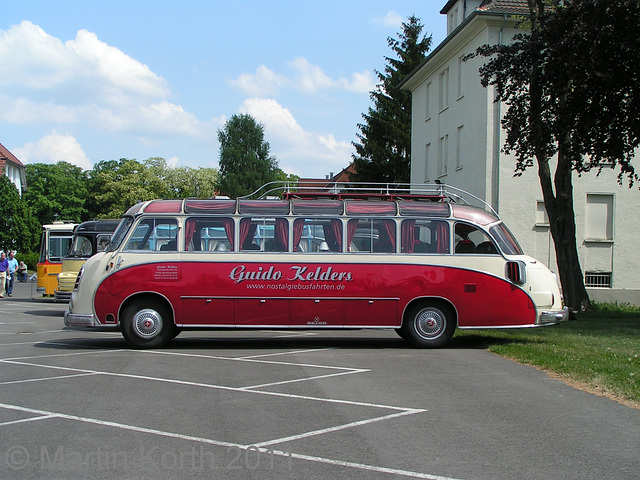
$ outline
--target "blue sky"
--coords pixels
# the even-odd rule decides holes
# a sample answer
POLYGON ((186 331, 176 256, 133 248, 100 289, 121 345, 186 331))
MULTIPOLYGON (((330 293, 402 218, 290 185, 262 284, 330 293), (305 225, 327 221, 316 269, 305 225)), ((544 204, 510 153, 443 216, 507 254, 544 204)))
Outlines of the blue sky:
POLYGON ((283 170, 303 177, 323 177, 348 166, 362 113, 372 105, 368 94, 376 84, 375 70, 383 71, 386 56, 392 56, 386 37, 398 38, 402 22, 414 13, 424 24, 424 33, 433 35, 433 47, 443 41, 446 31, 446 18, 439 13, 446 0, 382 1, 375 0, 273 1, 161 1, 35 1, 24 0, 4 4, 0 24, 0 142, 25 164, 64 160, 89 170, 95 162, 110 159, 164 157, 172 166, 217 167, 219 154, 217 132, 232 114, 249 113, 265 126, 265 138, 283 170))

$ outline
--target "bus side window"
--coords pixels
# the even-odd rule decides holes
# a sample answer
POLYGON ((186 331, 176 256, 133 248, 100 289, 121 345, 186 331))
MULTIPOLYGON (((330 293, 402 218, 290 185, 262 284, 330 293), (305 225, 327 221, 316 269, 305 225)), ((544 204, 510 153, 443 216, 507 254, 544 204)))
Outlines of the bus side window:
POLYGON ((348 220, 347 229, 347 243, 349 252, 360 252, 387 253, 396 251, 396 235, 395 231, 396 227, 395 221, 390 219, 382 219, 364 218, 348 220))
POLYGON ((426 253, 449 254, 449 224, 444 221, 420 219, 407 219, 402 222, 401 229, 401 251, 404 253, 426 253))
POLYGON ((463 223, 457 223, 455 227, 455 233, 456 237, 455 242, 455 253, 464 254, 480 254, 482 255, 499 254, 495 246, 487 235, 481 230, 471 225, 463 223))
POLYGON ((234 233, 235 224, 232 218, 218 218, 196 217, 189 217, 185 223, 185 249, 188 251, 209 251, 222 252, 233 251, 234 233))
POLYGON ((337 252, 341 252, 342 224, 341 219, 331 218, 299 218, 294 221, 293 228, 293 251, 302 253, 317 252, 324 253, 337 252))
POLYGON ((241 220, 239 229, 240 250, 245 251, 284 252, 288 251, 288 238, 289 224, 287 218, 257 218, 245 218, 241 220))

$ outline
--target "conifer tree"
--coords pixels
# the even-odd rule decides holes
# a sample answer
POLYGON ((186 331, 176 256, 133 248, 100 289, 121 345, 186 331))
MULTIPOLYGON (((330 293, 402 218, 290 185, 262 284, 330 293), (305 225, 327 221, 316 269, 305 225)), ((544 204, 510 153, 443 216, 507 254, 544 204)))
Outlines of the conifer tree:
POLYGON ((383 72, 376 71, 380 83, 369 93, 374 105, 368 109, 368 113, 362 115, 365 122, 358 124, 360 143, 353 142, 356 152, 353 157, 356 174, 351 176, 351 180, 358 181, 391 183, 408 182, 410 177, 411 145, 411 93, 400 89, 398 84, 424 60, 432 42, 432 36, 421 36, 423 25, 417 17, 411 15, 406 23, 402 23, 402 31, 399 35, 399 39, 387 38, 388 45, 398 58, 385 57, 387 64, 383 72))

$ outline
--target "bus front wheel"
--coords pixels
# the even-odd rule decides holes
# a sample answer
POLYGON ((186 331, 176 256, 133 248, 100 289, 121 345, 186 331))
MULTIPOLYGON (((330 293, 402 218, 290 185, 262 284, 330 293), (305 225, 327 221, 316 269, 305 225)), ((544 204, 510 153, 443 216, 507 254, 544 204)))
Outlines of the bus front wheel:
POLYGON ((455 315, 452 308, 448 305, 441 302, 420 302, 410 308, 407 312, 401 329, 403 338, 415 346, 419 347, 436 348, 446 345, 451 339, 454 333, 456 326, 455 315))
POLYGON ((134 302, 124 309, 122 318, 121 327, 122 333, 126 341, 135 348, 158 348, 167 344, 176 334, 176 328, 168 309, 164 306, 156 302, 134 302))

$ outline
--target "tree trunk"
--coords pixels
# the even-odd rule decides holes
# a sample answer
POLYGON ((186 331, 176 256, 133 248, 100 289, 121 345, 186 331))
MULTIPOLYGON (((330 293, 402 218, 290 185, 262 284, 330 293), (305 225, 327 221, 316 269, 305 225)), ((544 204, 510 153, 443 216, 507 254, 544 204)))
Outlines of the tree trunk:
MULTIPOLYGON (((532 66, 530 76, 530 118, 532 142, 538 167, 538 173, 551 229, 565 305, 573 312, 581 311, 590 308, 590 301, 585 287, 577 249, 575 219, 571 170, 571 159, 569 153, 570 138, 559 138, 558 159, 553 183, 552 183, 541 112, 543 93, 540 81, 540 73, 539 52, 532 52, 532 66)), ((532 25, 531 30, 533 45, 537 45, 539 16, 544 12, 545 4, 544 0, 529 0, 532 25)))
POLYGON ((554 184, 552 188, 549 165, 546 159, 538 160, 539 174, 545 205, 549 218, 551 234, 553 238, 560 280, 564 297, 565 304, 574 312, 591 308, 590 300, 585 287, 577 249, 575 218, 571 172, 571 162, 560 152, 554 179, 554 184))

